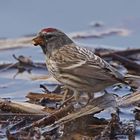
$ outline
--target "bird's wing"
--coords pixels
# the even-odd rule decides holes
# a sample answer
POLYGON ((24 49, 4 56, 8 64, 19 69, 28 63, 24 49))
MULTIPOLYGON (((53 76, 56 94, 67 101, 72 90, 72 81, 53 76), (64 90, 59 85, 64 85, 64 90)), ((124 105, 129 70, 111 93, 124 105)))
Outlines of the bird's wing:
POLYGON ((74 44, 72 45, 67 45, 58 50, 60 51, 56 53, 54 59, 55 57, 57 65, 60 70, 60 71, 64 73, 68 73, 72 75, 75 75, 80 76, 84 78, 89 78, 103 80, 112 80, 116 78, 119 79, 123 79, 123 75, 120 73, 108 63, 101 58, 96 55, 91 51, 85 48, 83 48, 76 46, 76 48, 74 44), (115 78, 112 78, 113 77, 115 78))

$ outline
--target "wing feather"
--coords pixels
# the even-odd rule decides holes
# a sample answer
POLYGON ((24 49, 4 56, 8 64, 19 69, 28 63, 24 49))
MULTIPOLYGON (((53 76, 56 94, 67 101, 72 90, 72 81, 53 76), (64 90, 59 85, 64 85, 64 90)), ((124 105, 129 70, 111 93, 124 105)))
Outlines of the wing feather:
POLYGON ((85 48, 83 48, 73 45, 67 45, 61 48, 60 48, 58 52, 54 54, 53 58, 56 63, 57 67, 58 67, 60 72, 63 73, 68 73, 72 75, 79 76, 83 79, 88 79, 90 83, 93 80, 98 79, 96 80, 113 81, 117 81, 116 79, 120 80, 123 79, 123 75, 114 68, 108 63, 101 58, 96 55, 91 51, 85 48))

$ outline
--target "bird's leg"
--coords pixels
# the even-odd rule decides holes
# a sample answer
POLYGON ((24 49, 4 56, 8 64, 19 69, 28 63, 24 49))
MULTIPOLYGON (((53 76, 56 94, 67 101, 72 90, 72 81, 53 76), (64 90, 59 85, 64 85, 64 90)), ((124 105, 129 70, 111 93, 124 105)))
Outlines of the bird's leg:
POLYGON ((74 98, 74 96, 72 96, 62 102, 61 106, 59 107, 63 107, 63 106, 74 98))
MULTIPOLYGON (((63 107, 63 106, 73 99, 75 97, 73 95, 67 99, 66 98, 69 92, 69 89, 67 87, 64 92, 63 98, 62 99, 62 103, 59 108, 63 107)), ((65 87, 64 86, 64 88, 65 88, 65 87)))
POLYGON ((68 93, 68 89, 67 88, 64 92, 63 99, 62 97, 62 102, 63 104, 66 99, 66 97, 68 93))
MULTIPOLYGON (((120 111, 119 107, 115 106, 117 107, 112 108, 112 110, 111 110, 113 113, 114 115, 114 113, 118 115, 119 116, 120 111)), ((103 90, 104 94, 110 94, 106 89, 103 90)), ((113 96, 116 96, 117 99, 118 95, 114 94, 111 94, 113 96)))
POLYGON ((92 99, 92 97, 90 92, 85 92, 87 96, 87 98, 85 98, 85 96, 82 98, 85 99, 85 100, 82 100, 80 101, 80 92, 77 91, 74 91, 74 95, 73 96, 74 96, 76 102, 77 102, 77 104, 78 104, 83 107, 86 106, 90 101, 92 99), (86 100, 86 101, 85 101, 86 100))
POLYGON ((90 100, 94 98, 94 94, 93 93, 93 97, 90 92, 87 92, 88 97, 87 104, 91 101, 90 100))
POLYGON ((73 96, 76 102, 78 102, 79 101, 80 93, 76 90, 74 90, 73 96))
POLYGON ((84 105, 79 101, 80 93, 80 92, 76 90, 74 90, 73 96, 75 100, 76 104, 75 105, 76 108, 79 108, 80 106, 80 108, 84 105))
POLYGON ((64 101, 69 100, 68 101, 74 98, 73 94, 75 93, 73 93, 74 91, 70 89, 66 86, 61 87, 63 88, 64 92, 63 98, 63 102, 66 102, 64 101), (69 97, 68 98, 68 99, 67 98, 67 95, 73 95, 69 97))
POLYGON ((66 104, 68 102, 73 99, 75 99, 76 102, 80 101, 79 100, 80 93, 78 91, 74 90, 74 92, 72 96, 67 99, 66 98, 67 95, 69 91, 67 88, 66 91, 65 90, 64 95, 62 105, 66 104))

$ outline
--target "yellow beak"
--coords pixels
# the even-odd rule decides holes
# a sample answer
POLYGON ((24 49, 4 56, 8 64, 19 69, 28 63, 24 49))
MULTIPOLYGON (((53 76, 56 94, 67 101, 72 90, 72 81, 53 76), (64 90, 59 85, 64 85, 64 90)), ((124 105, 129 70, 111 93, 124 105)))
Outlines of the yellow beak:
POLYGON ((43 38, 39 36, 36 37, 32 39, 32 44, 35 46, 40 45, 44 45, 45 43, 43 38))

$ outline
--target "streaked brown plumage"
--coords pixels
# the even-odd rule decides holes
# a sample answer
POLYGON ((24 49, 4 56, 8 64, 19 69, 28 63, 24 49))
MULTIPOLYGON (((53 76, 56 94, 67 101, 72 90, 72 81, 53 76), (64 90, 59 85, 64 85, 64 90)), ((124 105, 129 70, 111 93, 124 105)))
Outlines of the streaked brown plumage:
POLYGON ((69 88, 73 88, 77 90, 77 91, 96 92, 104 89, 106 87, 119 82, 118 78, 122 78, 123 76, 117 71, 107 63, 104 60, 85 49, 82 49, 77 46, 73 44, 69 45, 66 45, 58 50, 58 52, 54 54, 48 59, 46 60, 47 64, 49 70, 56 79, 57 80, 65 85, 69 86, 69 88))
POLYGON ((52 28, 47 28, 42 30, 41 31, 36 38, 32 39, 35 45, 40 45, 46 57, 46 63, 49 71, 53 76, 58 81, 74 91, 76 93, 83 91, 81 92, 97 92, 103 90, 108 86, 112 85, 119 82, 123 82, 125 77, 125 76, 118 71, 108 63, 101 58, 96 55, 91 51, 85 48, 78 46, 65 34, 59 30, 52 28))

